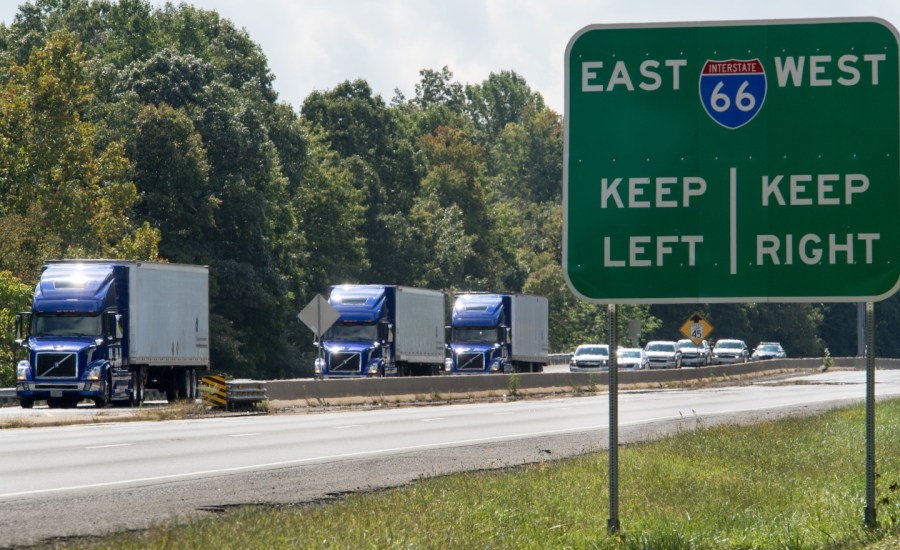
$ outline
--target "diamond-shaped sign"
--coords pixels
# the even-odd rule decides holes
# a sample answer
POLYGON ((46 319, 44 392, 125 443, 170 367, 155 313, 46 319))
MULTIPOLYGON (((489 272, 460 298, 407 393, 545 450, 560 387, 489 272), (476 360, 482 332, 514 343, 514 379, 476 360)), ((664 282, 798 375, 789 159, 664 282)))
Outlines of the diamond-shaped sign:
POLYGON ((707 322, 700 314, 695 312, 681 327, 680 331, 685 337, 690 338, 695 345, 699 345, 712 331, 714 327, 707 322))
POLYGON ((317 294, 303 310, 296 316, 313 331, 318 339, 340 318, 340 314, 322 295, 317 294))

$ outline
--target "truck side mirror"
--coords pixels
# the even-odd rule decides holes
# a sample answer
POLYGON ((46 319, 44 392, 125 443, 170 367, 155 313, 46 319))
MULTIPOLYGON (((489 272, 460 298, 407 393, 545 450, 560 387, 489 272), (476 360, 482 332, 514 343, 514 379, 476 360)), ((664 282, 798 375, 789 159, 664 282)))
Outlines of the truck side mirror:
POLYGON ((452 340, 452 330, 450 326, 445 326, 445 342, 451 342, 452 340))
POLYGON ((387 342, 389 343, 393 343, 394 339, 393 330, 393 325, 388 323, 387 328, 387 342))
POLYGON ((17 313, 15 317, 16 341, 19 345, 23 345, 28 339, 30 335, 31 313, 28 312, 17 313))
POLYGON ((120 340, 123 338, 122 315, 114 312, 109 312, 105 314, 106 319, 105 324, 105 332, 108 339, 120 340))
POLYGON ((505 327, 505 338, 506 344, 511 344, 512 340, 511 339, 511 328, 509 327, 505 327))

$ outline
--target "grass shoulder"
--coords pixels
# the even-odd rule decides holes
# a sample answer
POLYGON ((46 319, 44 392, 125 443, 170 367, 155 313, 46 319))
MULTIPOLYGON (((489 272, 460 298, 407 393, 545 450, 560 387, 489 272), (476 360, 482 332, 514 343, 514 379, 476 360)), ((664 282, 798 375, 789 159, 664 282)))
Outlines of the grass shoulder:
POLYGON ((900 537, 900 429, 900 398, 879 402, 877 492, 879 527, 870 531, 862 525, 864 489, 860 471, 864 462, 864 406, 853 406, 818 415, 745 425, 723 425, 686 431, 653 442, 624 446, 619 451, 620 535, 607 534, 608 469, 606 452, 506 469, 443 476, 384 491, 349 495, 331 501, 284 507, 246 507, 230 510, 216 518, 160 525, 151 530, 71 543, 71 547, 136 548, 156 547, 181 548, 212 547, 225 540, 231 547, 510 548, 812 548, 894 548, 900 537))

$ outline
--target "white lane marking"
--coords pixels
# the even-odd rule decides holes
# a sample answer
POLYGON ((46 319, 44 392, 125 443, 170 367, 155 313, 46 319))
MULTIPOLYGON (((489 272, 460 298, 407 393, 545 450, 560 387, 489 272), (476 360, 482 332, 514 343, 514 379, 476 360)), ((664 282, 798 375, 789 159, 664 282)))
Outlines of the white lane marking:
MULTIPOLYGON (((362 451, 340 454, 319 456, 281 461, 165 475, 105 482, 90 484, 6 493, 0 493, 0 499, 14 497, 128 485, 132 484, 181 479, 200 476, 216 475, 273 468, 317 462, 327 462, 337 460, 429 449, 434 448, 470 445, 488 442, 531 438, 556 434, 584 432, 608 429, 608 422, 604 424, 595 424, 564 429, 547 430, 468 439, 362 451)), ((709 416, 729 415, 744 412, 756 412, 784 408, 801 404, 822 402, 814 399, 808 399, 769 407, 736 409, 707 413, 703 413, 709 416)), ((618 423, 619 427, 630 426, 683 418, 681 415, 668 415, 618 423)))
POLYGON ((90 446, 84 448, 86 449, 101 449, 118 447, 131 446, 132 444, 127 443, 123 443, 121 444, 113 444, 94 446, 90 446))
MULTIPOLYGON (((0 499, 23 496, 119 486, 130 484, 182 479, 200 476, 215 475, 273 468, 317 462, 324 462, 368 456, 405 452, 451 446, 471 445, 485 442, 537 437, 546 435, 605 429, 607 425, 591 425, 559 430, 548 430, 468 439, 371 450, 340 454, 320 456, 249 465, 147 477, 54 488, 32 490, 0 494, 0 499)), ((646 420, 641 422, 651 422, 655 420, 680 418, 677 416, 646 420)))
POLYGON ((358 424, 354 424, 352 425, 337 426, 332 429, 339 430, 354 428, 361 427, 364 425, 358 424))
POLYGON ((260 432, 257 432, 253 433, 233 434, 229 434, 229 437, 244 437, 262 435, 262 433, 260 432))
POLYGON ((447 418, 443 417, 434 417, 430 418, 424 418, 419 421, 423 422, 429 422, 445 420, 447 418))
POLYGON ((504 416, 516 414, 513 412, 501 412, 499 413, 495 413, 492 415, 497 416, 504 416))

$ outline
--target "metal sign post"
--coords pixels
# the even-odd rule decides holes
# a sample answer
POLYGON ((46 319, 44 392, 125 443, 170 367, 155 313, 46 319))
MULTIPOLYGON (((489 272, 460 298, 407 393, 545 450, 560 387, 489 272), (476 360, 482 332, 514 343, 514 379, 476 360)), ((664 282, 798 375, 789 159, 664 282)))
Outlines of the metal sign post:
POLYGON ((611 303, 608 307, 609 335, 609 346, 610 350, 609 357, 609 516, 607 524, 608 532, 612 534, 618 533, 620 528, 618 509, 618 426, 617 393, 618 389, 617 332, 617 305, 611 303))
POLYGON ((877 524, 876 511, 875 476, 875 349, 874 335, 875 331, 874 312, 874 306, 873 302, 867 302, 865 306, 866 314, 866 446, 866 505, 864 513, 864 525, 869 528, 875 528, 877 524))

